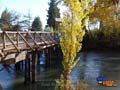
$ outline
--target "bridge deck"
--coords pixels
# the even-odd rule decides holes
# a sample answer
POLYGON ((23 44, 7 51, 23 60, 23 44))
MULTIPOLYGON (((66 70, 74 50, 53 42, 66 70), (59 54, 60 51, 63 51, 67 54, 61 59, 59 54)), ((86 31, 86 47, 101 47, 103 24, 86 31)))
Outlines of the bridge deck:
POLYGON ((4 60, 3 59, 5 60, 5 58, 9 58, 7 56, 9 55, 9 57, 11 57, 10 54, 14 53, 14 54, 18 53, 17 54, 27 50, 31 51, 36 49, 41 50, 45 48, 54 46, 54 45, 58 44, 58 39, 57 41, 55 33, 44 32, 36 31, 32 32, 34 31, 30 32, 16 32, 6 31, 4 32, 0 32, 0 62, 4 60))

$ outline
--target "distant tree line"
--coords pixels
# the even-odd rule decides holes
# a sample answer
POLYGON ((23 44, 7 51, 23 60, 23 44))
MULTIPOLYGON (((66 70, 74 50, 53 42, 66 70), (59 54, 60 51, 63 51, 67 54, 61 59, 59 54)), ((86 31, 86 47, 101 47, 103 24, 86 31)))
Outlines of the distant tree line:
MULTIPOLYGON (((19 31, 23 30, 38 31, 43 31, 42 23, 39 16, 36 16, 32 22, 31 23, 32 18, 30 12, 28 12, 28 15, 25 15, 21 16, 21 14, 16 12, 17 11, 10 11, 7 9, 5 9, 2 13, 0 17, 0 27, 2 31, 19 31)), ((57 23, 55 23, 55 18, 60 18, 60 9, 58 8, 59 0, 49 0, 51 1, 47 4, 49 5, 47 17, 47 25, 45 27, 45 31, 53 31, 59 28, 59 24, 57 23)))
POLYGON ((38 31, 42 31, 42 24, 40 20, 40 17, 39 16, 35 17, 36 18, 32 21, 34 22, 31 22, 31 18, 32 19, 30 14, 28 12, 28 15, 21 16, 20 13, 15 12, 17 11, 8 11, 8 9, 5 9, 2 13, 0 19, 0 27, 2 31, 20 31, 24 29, 25 30, 38 31), (30 24, 32 23, 32 25, 30 24))

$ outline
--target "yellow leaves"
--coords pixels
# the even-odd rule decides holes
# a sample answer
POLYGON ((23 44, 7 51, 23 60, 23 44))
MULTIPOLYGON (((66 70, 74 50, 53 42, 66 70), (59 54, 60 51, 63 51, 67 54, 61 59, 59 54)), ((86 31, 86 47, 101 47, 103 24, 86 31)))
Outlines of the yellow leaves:
POLYGON ((60 40, 60 44, 62 49, 63 55, 64 60, 63 61, 64 68, 66 68, 70 65, 71 66, 75 66, 75 61, 76 53, 81 49, 82 45, 81 43, 84 35, 85 33, 85 31, 83 29, 87 23, 89 18, 88 16, 90 12, 91 7, 92 9, 90 2, 92 0, 81 0, 81 2, 78 0, 64 0, 66 7, 69 8, 67 12, 64 13, 64 16, 63 21, 61 27, 62 25, 62 30, 64 30, 64 34, 61 36, 60 40))
MULTIPOLYGON (((95 6, 94 11, 95 12, 91 13, 91 17, 93 18, 97 18, 101 21, 106 22, 107 21, 108 22, 112 22, 112 20, 114 20, 115 13, 117 9, 116 6, 117 2, 115 5, 114 0, 97 0, 97 3, 96 1, 94 8, 95 6), (114 4, 113 5, 113 3, 114 3, 114 4)), ((118 11, 119 11, 119 10, 118 9, 118 11)))
POLYGON ((78 11, 78 9, 79 9, 81 4, 80 4, 79 0, 64 0, 64 1, 66 5, 67 6, 68 6, 71 11, 78 11))
MULTIPOLYGON (((82 47, 82 43, 83 37, 85 33, 85 31, 83 30, 87 23, 89 19, 89 17, 88 16, 91 11, 92 5, 91 7, 90 1, 92 0, 80 0, 82 1, 76 0, 64 0, 64 2, 66 6, 68 9, 68 11, 64 13, 64 16, 63 21, 61 25, 62 28, 61 28, 63 32, 60 37, 60 44, 63 54, 63 62, 62 62, 64 67, 64 71, 62 77, 61 75, 61 79, 64 81, 60 81, 61 85, 62 83, 67 84, 70 82, 67 83, 66 81, 70 81, 66 78, 69 72, 70 73, 73 67, 78 63, 79 59, 80 58, 76 59, 77 52, 78 53, 82 47), (65 81, 66 83, 62 82, 65 81)), ((64 88, 62 86, 60 90, 67 90, 64 88)), ((71 90, 70 88, 69 90, 71 90)))

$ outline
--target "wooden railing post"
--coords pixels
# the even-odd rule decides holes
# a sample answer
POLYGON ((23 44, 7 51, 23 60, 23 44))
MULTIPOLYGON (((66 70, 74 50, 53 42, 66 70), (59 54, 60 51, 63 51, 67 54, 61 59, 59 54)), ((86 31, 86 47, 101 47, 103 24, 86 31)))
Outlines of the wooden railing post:
POLYGON ((6 47, 6 36, 4 31, 3 33, 3 49, 7 48, 6 47))
MULTIPOLYGON (((25 38, 28 43, 28 33, 26 33, 25 38)), ((28 44, 26 42, 26 47, 28 47, 28 44)))
POLYGON ((40 43, 42 41, 41 37, 41 33, 39 33, 40 39, 40 43))
POLYGON ((19 34, 17 32, 17 48, 19 45, 19 34))
POLYGON ((36 39, 36 32, 34 32, 33 37, 35 41, 36 39))

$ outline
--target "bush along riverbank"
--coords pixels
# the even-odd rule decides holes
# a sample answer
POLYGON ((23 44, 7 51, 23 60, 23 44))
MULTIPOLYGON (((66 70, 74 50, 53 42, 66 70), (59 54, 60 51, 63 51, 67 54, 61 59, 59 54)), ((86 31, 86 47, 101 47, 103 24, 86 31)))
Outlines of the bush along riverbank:
POLYGON ((114 37, 104 37, 104 34, 100 36, 98 34, 95 38, 95 36, 91 36, 88 34, 86 34, 83 40, 83 44, 82 49, 83 51, 88 50, 111 50, 120 51, 120 38, 116 37, 112 38, 114 37))

